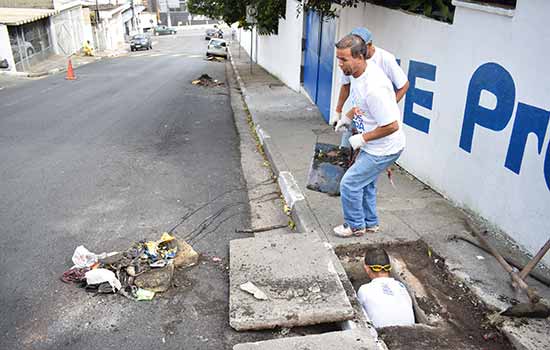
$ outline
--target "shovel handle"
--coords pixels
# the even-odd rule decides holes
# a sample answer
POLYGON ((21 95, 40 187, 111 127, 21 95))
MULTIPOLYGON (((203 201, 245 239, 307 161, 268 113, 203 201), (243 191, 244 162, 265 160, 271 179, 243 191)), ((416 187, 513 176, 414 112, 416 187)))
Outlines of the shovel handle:
POLYGON ((524 280, 538 263, 542 258, 548 251, 550 248, 550 238, 545 244, 539 251, 528 263, 519 273, 519 277, 523 280, 524 280))
POLYGON ((525 282, 519 276, 514 270, 511 265, 509 265, 500 253, 491 245, 488 242, 478 231, 478 230, 473 227, 473 225, 469 225, 472 229, 471 231, 482 244, 482 245, 486 247, 501 265, 510 275, 513 281, 513 285, 517 285, 523 289, 528 290, 529 288, 525 282))

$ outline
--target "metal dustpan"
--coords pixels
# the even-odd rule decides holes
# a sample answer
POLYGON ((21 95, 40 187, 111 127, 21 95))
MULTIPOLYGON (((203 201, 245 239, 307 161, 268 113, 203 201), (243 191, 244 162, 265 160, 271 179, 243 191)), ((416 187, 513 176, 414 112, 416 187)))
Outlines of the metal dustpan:
POLYGON ((326 193, 332 196, 336 196, 340 195, 340 182, 344 174, 351 164, 352 154, 350 149, 346 148, 341 148, 337 145, 322 143, 316 143, 313 157, 310 166, 306 188, 310 190, 326 193))

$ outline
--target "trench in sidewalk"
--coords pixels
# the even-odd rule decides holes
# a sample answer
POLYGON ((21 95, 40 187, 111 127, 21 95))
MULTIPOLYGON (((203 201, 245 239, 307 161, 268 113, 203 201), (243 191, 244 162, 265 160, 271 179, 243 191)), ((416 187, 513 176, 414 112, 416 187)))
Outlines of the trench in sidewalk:
POLYGON ((392 260, 392 276, 404 284, 412 297, 416 323, 412 326, 386 327, 377 330, 379 336, 386 344, 390 350, 401 349, 431 348, 436 349, 476 349, 514 349, 506 337, 488 320, 491 310, 461 281, 449 272, 444 259, 435 252, 424 242, 420 240, 413 242, 378 245, 358 244, 337 248, 335 252, 340 260, 355 291, 362 285, 369 282, 363 267, 364 248, 377 246, 386 249, 392 260))

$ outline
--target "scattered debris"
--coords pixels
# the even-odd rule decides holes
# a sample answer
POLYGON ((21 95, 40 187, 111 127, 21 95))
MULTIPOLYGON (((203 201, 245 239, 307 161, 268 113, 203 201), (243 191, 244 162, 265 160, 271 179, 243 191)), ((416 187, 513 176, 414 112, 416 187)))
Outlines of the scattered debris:
POLYGON ((483 260, 486 259, 482 256, 479 256, 479 255, 475 257, 479 260, 483 260))
POLYGON ((219 81, 216 79, 214 79, 207 74, 202 74, 200 77, 195 80, 194 79, 191 83, 194 85, 200 85, 208 87, 223 86, 224 84, 225 83, 219 81))
POLYGON ((283 327, 282 329, 281 327, 280 334, 283 336, 285 336, 289 334, 290 332, 290 328, 287 328, 283 327))
POLYGON ((74 267, 64 272, 61 278, 62 281, 66 283, 79 283, 83 281, 85 281, 85 273, 89 271, 91 269, 87 268, 82 268, 74 267))
POLYGON ((102 268, 99 268, 88 271, 85 275, 87 285, 100 285, 106 282, 111 286, 113 293, 115 293, 123 287, 120 282, 112 271, 107 269, 102 268))
POLYGON ((186 242, 181 240, 177 240, 177 253, 174 259, 174 264, 176 268, 183 268, 192 266, 198 263, 199 256, 197 252, 186 242))
POLYGON ((208 61, 219 62, 224 62, 226 59, 224 57, 214 56, 208 56, 208 57, 204 59, 208 61))
POLYGON ((212 259, 213 262, 221 262, 222 260, 220 257, 214 256, 212 259))
POLYGON ((152 300, 156 292, 140 288, 138 288, 136 292, 136 300, 139 301, 147 300, 152 300))
POLYGON ((74 264, 74 267, 83 268, 87 268, 91 267, 97 263, 100 256, 95 254, 91 252, 82 245, 76 248, 73 254, 72 260, 74 264))
POLYGON ((139 275, 135 277, 134 283, 137 287, 150 290, 156 292, 165 292, 170 287, 172 283, 172 279, 174 271, 174 265, 170 264, 163 268, 158 268, 152 269, 139 275))
POLYGON ((256 299, 261 300, 268 300, 268 299, 267 295, 251 282, 250 282, 245 283, 240 285, 240 289, 253 295, 256 299))
POLYGON ((151 300, 156 293, 166 291, 171 285, 175 267, 186 267, 194 265, 198 262, 198 255, 189 244, 167 233, 163 233, 159 241, 140 241, 133 244, 124 252, 103 253, 98 255, 89 251, 83 246, 77 247, 73 255, 74 267, 64 272, 61 278, 64 283, 76 283, 90 292, 101 293, 118 293, 132 300, 151 300))
POLYGON ((278 225, 272 225, 270 226, 253 229, 235 229, 235 232, 238 233, 256 233, 268 231, 277 229, 284 228, 288 227, 288 224, 280 224, 278 225))

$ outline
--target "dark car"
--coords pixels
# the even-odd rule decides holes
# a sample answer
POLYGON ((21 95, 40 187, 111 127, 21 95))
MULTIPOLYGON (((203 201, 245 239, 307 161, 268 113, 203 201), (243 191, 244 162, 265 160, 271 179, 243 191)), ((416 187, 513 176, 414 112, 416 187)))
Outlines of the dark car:
POLYGON ((223 31, 220 29, 212 28, 210 28, 206 30, 205 35, 205 40, 209 40, 212 38, 223 38, 223 31))
POLYGON ((154 28, 154 34, 157 35, 169 35, 176 34, 176 29, 174 28, 163 25, 162 25, 154 28))
POLYGON ((143 49, 149 50, 152 49, 152 43, 150 37, 147 35, 141 34, 137 34, 132 37, 130 41, 130 45, 131 51, 135 51, 143 49))

